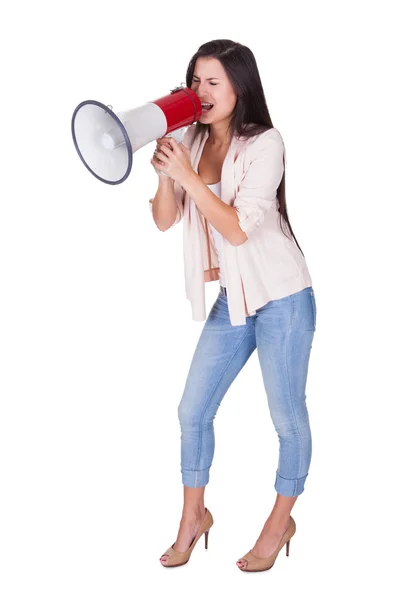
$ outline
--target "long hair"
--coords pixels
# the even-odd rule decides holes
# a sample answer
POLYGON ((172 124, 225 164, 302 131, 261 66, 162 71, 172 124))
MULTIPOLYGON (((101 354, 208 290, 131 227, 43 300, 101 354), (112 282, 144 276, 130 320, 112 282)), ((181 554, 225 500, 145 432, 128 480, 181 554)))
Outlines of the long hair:
MULTIPOLYGON (((268 109, 256 61, 252 51, 246 46, 228 39, 221 39, 208 42, 200 46, 196 53, 191 57, 186 74, 186 86, 191 88, 196 59, 204 57, 219 59, 237 96, 237 101, 230 120, 228 131, 230 136, 234 135, 245 138, 252 137, 274 127, 268 109)), ((291 227, 287 210, 285 190, 285 164, 282 178, 277 190, 277 197, 279 202, 280 224, 282 232, 286 235, 282 227, 282 218, 286 224, 297 245, 304 256, 291 227)), ((205 131, 210 130, 210 126, 197 121, 195 127, 193 140, 205 131)))

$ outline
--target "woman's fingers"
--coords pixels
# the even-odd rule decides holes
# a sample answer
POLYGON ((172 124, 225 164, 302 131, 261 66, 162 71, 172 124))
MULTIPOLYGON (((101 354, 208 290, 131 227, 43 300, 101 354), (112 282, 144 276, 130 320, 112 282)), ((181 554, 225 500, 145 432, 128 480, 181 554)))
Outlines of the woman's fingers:
POLYGON ((160 138, 157 138, 156 143, 156 148, 153 154, 153 159, 150 161, 155 169, 157 167, 162 168, 164 165, 163 157, 168 159, 168 155, 163 151, 163 145, 166 145, 171 152, 173 149, 171 142, 171 136, 164 136, 160 138))
POLYGON ((158 155, 167 157, 167 154, 163 151, 162 146, 158 145, 157 146, 154 152, 154 155, 158 154, 158 155))
POLYGON ((159 138, 155 141, 157 141, 157 148, 160 149, 161 149, 162 144, 166 144, 171 151, 173 149, 170 141, 171 139, 170 137, 166 136, 159 138))
POLYGON ((155 151, 153 155, 154 160, 158 163, 164 164, 161 157, 166 156, 165 154, 156 150, 155 151))
POLYGON ((151 164, 155 170, 157 174, 160 174, 160 169, 161 171, 164 165, 160 162, 153 158, 153 159, 150 160, 151 164))
POLYGON ((164 137, 165 138, 159 138, 159 140, 157 140, 157 146, 154 155, 161 159, 161 161, 163 157, 168 158, 170 158, 169 152, 173 152, 173 145, 168 142, 168 138, 164 137))
POLYGON ((172 136, 164 136, 156 139, 158 140, 155 140, 159 143, 165 143, 170 144, 172 138, 170 137, 172 136))

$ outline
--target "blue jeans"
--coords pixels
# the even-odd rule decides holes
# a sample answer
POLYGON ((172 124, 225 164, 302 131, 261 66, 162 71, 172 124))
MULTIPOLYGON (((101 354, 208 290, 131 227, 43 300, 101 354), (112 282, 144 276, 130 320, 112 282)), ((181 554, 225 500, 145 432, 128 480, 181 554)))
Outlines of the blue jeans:
POLYGON ((278 493, 287 496, 296 496, 303 493, 311 459, 312 445, 305 390, 310 355, 316 324, 316 307, 314 291, 312 286, 277 300, 273 300, 256 310, 256 314, 246 317, 246 324, 239 326, 232 326, 229 319, 227 297, 220 292, 207 318, 194 353, 183 394, 178 409, 181 432, 181 462, 182 484, 195 488, 205 486, 209 481, 209 474, 214 454, 215 442, 213 421, 219 406, 228 389, 253 352, 257 348, 270 413, 279 441, 279 458, 274 487, 278 493))

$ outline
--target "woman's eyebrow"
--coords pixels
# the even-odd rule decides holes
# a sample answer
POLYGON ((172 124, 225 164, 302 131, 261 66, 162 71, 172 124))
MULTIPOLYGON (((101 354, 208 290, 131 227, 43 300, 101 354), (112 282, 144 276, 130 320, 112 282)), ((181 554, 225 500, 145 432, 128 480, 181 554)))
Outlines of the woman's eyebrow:
MULTIPOLYGON (((207 80, 218 79, 220 78, 213 77, 209 77, 211 78, 207 78, 207 80)), ((195 75, 193 75, 193 77, 199 79, 199 77, 195 75)))

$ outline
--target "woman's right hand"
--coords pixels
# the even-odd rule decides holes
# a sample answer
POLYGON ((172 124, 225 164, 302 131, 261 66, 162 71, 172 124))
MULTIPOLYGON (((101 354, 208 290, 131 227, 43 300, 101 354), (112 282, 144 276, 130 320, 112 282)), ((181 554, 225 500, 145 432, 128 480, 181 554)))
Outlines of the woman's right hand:
POLYGON ((172 179, 166 174, 161 172, 162 170, 162 158, 156 156, 156 152, 163 154, 162 144, 166 144, 172 151, 172 147, 169 141, 170 136, 164 136, 156 140, 156 148, 151 161, 150 161, 160 178, 167 179, 172 179))

